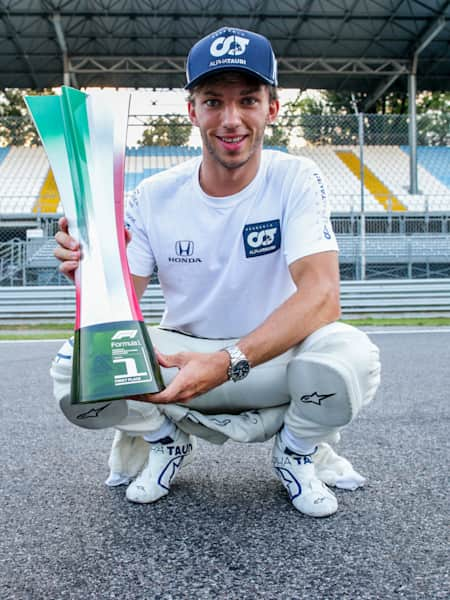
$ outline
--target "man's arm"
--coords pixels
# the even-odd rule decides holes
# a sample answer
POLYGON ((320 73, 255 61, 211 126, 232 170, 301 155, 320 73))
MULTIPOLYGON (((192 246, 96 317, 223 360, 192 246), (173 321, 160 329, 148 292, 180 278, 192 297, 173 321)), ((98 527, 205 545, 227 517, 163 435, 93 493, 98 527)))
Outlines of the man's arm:
POLYGON ((132 275, 132 280, 136 294, 138 300, 140 300, 142 297, 149 283, 150 279, 150 277, 144 277, 140 276, 132 275))
MULTIPOLYGON (((301 258, 290 265, 290 272, 298 290, 278 308, 258 327, 239 341, 238 346, 245 354, 253 366, 263 363, 286 351, 299 343, 314 331, 337 320, 340 316, 339 293, 339 273, 337 252, 329 251, 301 258)), ((229 357, 226 352, 221 351, 208 354, 183 352, 171 356, 157 355, 163 367, 177 367, 181 370, 164 391, 151 396, 150 401, 158 403, 185 402, 208 391, 226 381, 229 357)))
POLYGON ((247 357, 251 365, 255 366, 271 359, 281 354, 299 343, 317 329, 335 321, 340 317, 339 278, 338 253, 334 251, 330 251, 307 256, 292 263, 289 268, 297 290, 257 328, 239 341, 238 346, 247 357))

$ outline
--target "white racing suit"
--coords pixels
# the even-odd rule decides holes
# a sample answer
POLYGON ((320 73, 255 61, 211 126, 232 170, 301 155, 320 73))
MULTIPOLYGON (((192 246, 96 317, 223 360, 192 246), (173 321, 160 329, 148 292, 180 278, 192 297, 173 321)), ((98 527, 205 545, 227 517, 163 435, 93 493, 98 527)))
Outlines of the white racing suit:
MULTIPOLYGON (((321 459, 349 463, 335 454, 326 442, 338 442, 341 429, 352 421, 363 407, 374 398, 380 379, 379 351, 365 333, 351 326, 340 323, 333 323, 318 330, 306 338, 302 343, 283 354, 251 370, 247 378, 238 382, 229 381, 185 404, 154 404, 130 400, 126 400, 128 414, 115 424, 116 434, 110 456, 110 467, 112 471, 135 476, 148 457, 148 446, 141 436, 159 429, 167 417, 185 432, 218 444, 223 443, 229 439, 239 442, 262 442, 274 436, 285 423, 292 434, 314 445, 319 444, 319 451, 314 463, 320 468, 321 459)), ((163 353, 170 354, 182 351, 214 352, 239 340, 204 339, 158 328, 150 328, 150 335, 154 346, 163 353)), ((70 393, 71 369, 71 346, 66 342, 53 362, 51 372, 54 382, 55 397, 59 401, 70 393)), ((166 386, 177 373, 176 368, 161 370, 166 386)), ((327 480, 328 484, 335 485, 336 481, 327 480)), ((345 467, 340 474, 345 477, 345 467)))

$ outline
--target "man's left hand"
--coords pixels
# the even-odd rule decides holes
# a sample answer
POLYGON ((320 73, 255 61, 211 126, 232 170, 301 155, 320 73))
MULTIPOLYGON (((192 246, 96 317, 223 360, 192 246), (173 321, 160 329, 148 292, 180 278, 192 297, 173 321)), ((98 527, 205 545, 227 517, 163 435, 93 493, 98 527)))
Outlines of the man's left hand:
POLYGON ((182 352, 171 355, 165 355, 157 352, 158 363, 165 368, 177 367, 179 371, 169 385, 161 392, 138 398, 141 400, 153 403, 184 403, 220 385, 228 380, 227 371, 229 364, 229 356, 227 352, 220 351, 211 353, 182 352))

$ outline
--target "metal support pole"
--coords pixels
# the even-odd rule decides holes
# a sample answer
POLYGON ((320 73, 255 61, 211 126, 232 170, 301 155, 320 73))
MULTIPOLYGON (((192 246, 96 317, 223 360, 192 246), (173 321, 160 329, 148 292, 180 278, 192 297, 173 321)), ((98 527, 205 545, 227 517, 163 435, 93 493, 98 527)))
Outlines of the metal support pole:
POLYGON ((360 279, 365 281, 366 275, 366 235, 365 212, 365 200, 364 177, 364 113, 358 112, 358 132, 360 151, 360 228, 360 279))
POLYGON ((410 160, 410 183, 409 194, 418 194, 417 159, 417 126, 416 103, 416 69, 413 67, 413 71, 409 74, 408 81, 409 118, 409 132, 410 160))
POLYGON ((417 86, 416 81, 419 54, 424 50, 446 25, 447 21, 445 13, 446 7, 442 13, 431 25, 418 41, 417 45, 412 58, 411 68, 408 79, 409 113, 410 120, 409 125, 410 164, 410 185, 409 192, 412 194, 419 194, 417 176, 417 131, 416 108, 416 90, 417 86))
POLYGON ((68 52, 67 46, 61 21, 61 17, 59 13, 52 14, 52 21, 54 26, 57 39, 59 45, 62 53, 63 71, 63 84, 66 86, 70 86, 75 75, 71 74, 71 67, 68 52))
POLYGON ((71 84, 71 77, 69 63, 67 53, 63 53, 63 82, 65 86, 70 86, 71 84))
POLYGON ((407 240, 408 264, 407 262, 407 275, 408 279, 412 279, 412 242, 411 237, 408 237, 407 240))

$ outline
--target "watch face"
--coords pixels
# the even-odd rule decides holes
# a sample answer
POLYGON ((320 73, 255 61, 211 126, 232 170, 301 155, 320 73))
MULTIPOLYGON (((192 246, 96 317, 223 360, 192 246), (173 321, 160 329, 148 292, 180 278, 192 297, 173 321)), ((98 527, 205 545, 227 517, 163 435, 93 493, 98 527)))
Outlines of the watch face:
POLYGON ((250 368, 248 361, 244 360, 241 360, 232 367, 232 377, 234 381, 240 380, 244 378, 249 374, 250 368))

